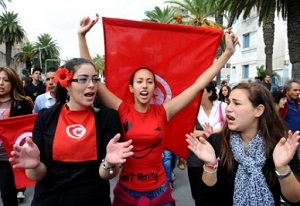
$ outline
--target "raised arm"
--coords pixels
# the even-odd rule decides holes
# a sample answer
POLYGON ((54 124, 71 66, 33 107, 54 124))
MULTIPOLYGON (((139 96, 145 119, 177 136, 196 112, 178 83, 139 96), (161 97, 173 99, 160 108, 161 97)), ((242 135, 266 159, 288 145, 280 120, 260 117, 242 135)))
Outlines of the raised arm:
POLYGON ((280 184, 282 193, 285 198, 292 202, 299 202, 300 200, 300 183, 297 179, 295 175, 291 170, 290 166, 288 164, 292 159, 296 152, 297 148, 299 144, 298 142, 300 138, 299 131, 296 131, 293 135, 291 131, 290 130, 289 133, 289 137, 287 138, 281 138, 279 142, 276 146, 273 153, 273 159, 275 166, 275 168, 278 174, 283 176, 283 178, 278 177, 280 184))
POLYGON ((80 22, 80 26, 77 32, 78 36, 79 43, 79 47, 80 57, 85 58, 91 61, 92 61, 92 58, 89 51, 86 40, 85 35, 86 37, 86 35, 94 25, 98 22, 99 18, 98 14, 96 14, 96 18, 93 20, 90 19, 90 17, 83 17, 80 22))
POLYGON ((169 101, 164 103, 164 106, 166 110, 167 114, 167 119, 170 120, 172 116, 179 112, 180 111, 190 103, 199 93, 202 90, 206 87, 218 73, 221 69, 227 62, 232 55, 234 54, 235 50, 235 46, 238 42, 238 38, 234 34, 230 33, 230 29, 225 31, 226 47, 226 49, 216 62, 212 65, 203 73, 197 79, 193 84, 177 96, 169 101))
MULTIPOLYGON (((84 17, 80 22, 80 26, 77 32, 78 36, 79 46, 80 57, 85 58, 91 61, 92 61, 92 58, 90 54, 86 39, 86 35, 94 25, 98 22, 99 18, 98 14, 96 14, 96 19, 92 20, 88 17, 84 17)), ((100 85, 97 93, 103 103, 108 107, 112 109, 118 110, 119 105, 123 102, 123 101, 114 94, 102 83, 98 84, 100 85)))

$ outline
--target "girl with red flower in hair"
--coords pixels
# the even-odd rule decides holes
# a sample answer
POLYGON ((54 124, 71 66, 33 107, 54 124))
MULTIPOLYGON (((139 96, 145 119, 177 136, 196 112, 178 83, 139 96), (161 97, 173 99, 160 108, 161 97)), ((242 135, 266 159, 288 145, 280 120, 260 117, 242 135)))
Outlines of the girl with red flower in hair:
POLYGON ((96 96, 100 79, 93 63, 83 58, 75 58, 67 61, 63 68, 58 69, 54 80, 57 84, 56 95, 56 103, 50 108, 40 110, 33 131, 33 139, 26 138, 27 146, 15 147, 11 154, 10 162, 14 162, 14 168, 25 168, 27 176, 31 179, 37 181, 33 198, 32 205, 54 206, 77 205, 100 205, 109 206, 111 205, 109 180, 117 175, 119 171, 119 165, 125 162, 127 157, 133 155, 132 149, 131 140, 120 143, 118 141, 120 137, 121 129, 119 117, 116 111, 101 106, 101 108, 97 108, 93 106, 94 101, 96 96))

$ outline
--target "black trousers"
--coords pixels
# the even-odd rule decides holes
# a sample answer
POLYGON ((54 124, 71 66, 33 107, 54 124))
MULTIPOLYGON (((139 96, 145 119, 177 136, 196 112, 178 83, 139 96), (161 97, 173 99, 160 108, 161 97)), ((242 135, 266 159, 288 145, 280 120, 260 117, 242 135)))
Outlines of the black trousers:
POLYGON ((200 190, 201 186, 203 169, 202 167, 190 167, 188 166, 187 168, 188 172, 188 176, 191 190, 192 196, 195 202, 195 206, 209 206, 209 203, 205 194, 203 194, 203 190, 200 190))
POLYGON ((3 203, 4 206, 18 206, 17 194, 16 189, 13 171, 11 164, 9 161, 0 161, 0 187, 1 195, 3 203))

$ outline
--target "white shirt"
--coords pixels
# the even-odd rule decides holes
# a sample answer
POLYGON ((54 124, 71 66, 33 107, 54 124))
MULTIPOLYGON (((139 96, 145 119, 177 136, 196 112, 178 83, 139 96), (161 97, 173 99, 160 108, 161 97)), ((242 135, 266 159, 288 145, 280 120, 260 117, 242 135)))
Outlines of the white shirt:
POLYGON ((223 117, 223 125, 226 118, 225 109, 226 111, 227 104, 218 100, 214 100, 216 101, 213 101, 213 106, 210 113, 209 118, 206 114, 201 104, 197 118, 200 124, 201 125, 205 125, 203 124, 207 123, 212 127, 214 131, 222 128, 222 125, 220 121, 220 115, 222 115, 223 117), (219 107, 221 103, 221 114, 220 114, 219 107))
POLYGON ((53 105, 54 105, 56 101, 55 98, 52 97, 49 91, 43 94, 39 95, 38 95, 35 101, 35 104, 33 109, 33 113, 38 113, 41 109, 45 108, 49 108, 53 105))

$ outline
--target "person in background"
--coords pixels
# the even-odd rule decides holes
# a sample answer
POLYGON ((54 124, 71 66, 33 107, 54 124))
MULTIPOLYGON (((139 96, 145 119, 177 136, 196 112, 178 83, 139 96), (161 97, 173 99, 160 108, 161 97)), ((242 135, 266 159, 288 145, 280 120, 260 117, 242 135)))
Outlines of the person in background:
POLYGON ((285 106, 286 102, 286 97, 284 93, 279 91, 275 91, 277 92, 272 92, 273 101, 274 101, 276 109, 278 110, 276 111, 280 111, 281 108, 282 110, 285 106))
POLYGON ((54 81, 54 79, 57 68, 56 66, 52 66, 47 70, 45 84, 48 92, 38 95, 35 101, 35 104, 33 109, 33 113, 38 113, 41 109, 45 108, 49 108, 53 105, 55 104, 55 96, 56 84, 54 81))
MULTIPOLYGON (((217 100, 218 97, 216 88, 214 83, 210 82, 206 87, 203 92, 199 112, 197 118, 196 127, 194 131, 194 135, 198 137, 203 136, 207 138, 212 134, 221 132, 223 126, 226 118, 225 109, 226 111, 227 104, 221 101, 217 100)), ((203 172, 203 162, 197 158, 197 156, 190 150, 187 160, 189 182, 193 198, 196 206, 205 205, 206 203, 206 196, 202 194, 199 190, 201 186, 201 175, 203 172)))
POLYGON ((266 74, 263 81, 262 80, 262 85, 266 87, 270 92, 272 88, 271 77, 269 74, 266 74))
MULTIPOLYGON (((286 125, 292 132, 299 131, 300 129, 300 97, 299 99, 300 91, 300 84, 298 80, 292 79, 287 82, 284 87, 285 92, 286 96, 286 103, 282 109, 280 110, 283 118, 286 125)), ((297 150, 299 160, 300 162, 300 146, 298 146, 298 152, 297 150)))
MULTIPOLYGON (((128 158, 123 165, 118 182, 114 190, 114 196, 113 205, 127 205, 148 204, 168 206, 175 205, 164 169, 162 162, 162 155, 164 143, 166 125, 172 117, 188 105, 199 93, 216 75, 233 54, 238 40, 234 34, 230 34, 230 29, 225 31, 226 49, 217 61, 212 65, 189 87, 174 98, 160 105, 149 104, 153 96, 156 84, 154 73, 149 68, 141 67, 136 69, 129 80, 129 90, 133 95, 134 103, 127 103, 115 95, 103 84, 99 84, 99 89, 98 94, 104 104, 119 112, 124 133, 123 140, 133 139, 134 155, 128 158), (151 176, 146 182, 136 177, 140 174, 146 174, 151 176), (152 128, 160 128, 155 130, 152 128)), ((98 19, 92 21, 89 17, 85 17, 81 21, 78 31, 79 48, 81 57, 91 60, 91 58, 85 38, 86 33, 94 26, 98 19)))
POLYGON ((229 104, 226 109, 226 120, 221 134, 217 135, 211 135, 207 140, 203 137, 198 138, 191 133, 186 135, 189 149, 200 159, 204 162, 203 168, 201 193, 206 196, 210 206, 254 205, 263 206, 280 205, 280 201, 281 196, 290 203, 299 205, 300 197, 300 186, 299 182, 296 178, 300 178, 299 166, 299 162, 295 161, 297 157, 295 154, 300 136, 298 131, 294 133, 286 130, 285 126, 274 105, 271 93, 265 87, 260 84, 254 83, 240 83, 233 88, 229 97, 229 104))
POLYGON ((56 100, 56 104, 50 108, 40 110, 35 123, 33 131, 33 141, 30 137, 26 138, 27 146, 15 146, 11 154, 10 161, 14 163, 14 168, 25 168, 27 177, 36 181, 35 190, 32 205, 53 206, 61 206, 70 205, 74 206, 89 205, 111 206, 109 178, 110 179, 117 175, 120 168, 120 164, 124 163, 128 157, 133 155, 132 149, 131 140, 126 141, 119 143, 121 128, 120 121, 117 111, 103 107, 99 108, 93 107, 100 80, 96 68, 92 62, 82 58, 75 58, 66 62, 63 68, 59 68, 56 72, 54 80, 57 84, 56 100))
POLYGON ((221 86, 218 97, 218 100, 224 102, 228 104, 229 102, 228 98, 231 91, 231 90, 230 86, 226 85, 222 85, 224 86, 221 86))
POLYGON ((286 102, 285 106, 281 111, 284 121, 289 129, 293 131, 294 132, 298 130, 300 130, 300 97, 299 99, 300 91, 300 83, 296 80, 289 80, 284 87, 286 98, 286 102))
MULTIPOLYGON (((25 99, 25 95, 21 80, 15 70, 11 68, 7 67, 0 67, 0 119, 6 118, 13 117, 21 115, 31 114, 32 108, 29 102, 25 99)), ((2 200, 4 206, 18 206, 17 193, 15 184, 14 175, 11 164, 8 160, 8 155, 1 140, 0 141, 0 188, 2 200)))
POLYGON ((221 87, 227 85, 228 85, 227 81, 225 80, 224 79, 221 83, 221 87))
POLYGON ((32 80, 30 84, 29 82, 24 88, 26 96, 28 96, 33 100, 31 101, 35 102, 36 97, 41 94, 45 93, 45 90, 46 88, 42 81, 39 79, 41 79, 42 69, 39 67, 35 67, 32 72, 32 77, 31 75, 32 80))
POLYGON ((255 81, 257 83, 262 83, 262 78, 259 76, 255 76, 254 82, 255 81))

